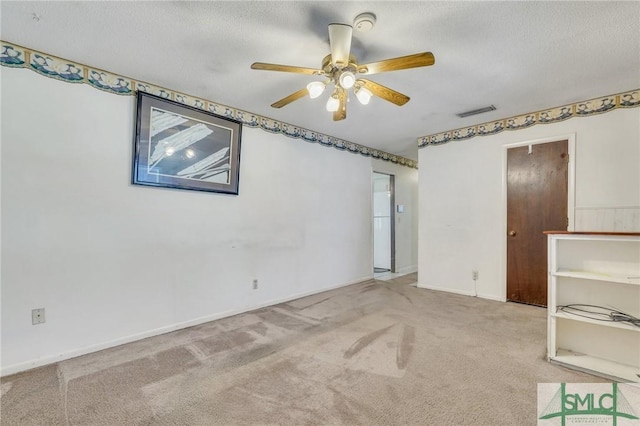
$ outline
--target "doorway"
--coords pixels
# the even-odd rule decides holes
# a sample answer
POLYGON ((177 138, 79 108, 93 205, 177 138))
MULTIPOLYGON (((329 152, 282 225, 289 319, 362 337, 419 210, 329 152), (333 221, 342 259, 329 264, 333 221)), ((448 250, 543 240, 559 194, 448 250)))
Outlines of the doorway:
POLYGON ((395 229, 394 225, 395 221, 394 208, 395 203, 394 198, 394 176, 389 174, 373 172, 372 196, 373 202, 373 258, 374 274, 391 272, 395 272, 395 229))
POLYGON ((568 203, 569 173, 569 140, 530 144, 507 149, 507 227, 506 231, 507 247, 507 281, 506 286, 507 300, 540 306, 547 306, 547 236, 542 232, 550 230, 567 230, 569 226, 568 203))

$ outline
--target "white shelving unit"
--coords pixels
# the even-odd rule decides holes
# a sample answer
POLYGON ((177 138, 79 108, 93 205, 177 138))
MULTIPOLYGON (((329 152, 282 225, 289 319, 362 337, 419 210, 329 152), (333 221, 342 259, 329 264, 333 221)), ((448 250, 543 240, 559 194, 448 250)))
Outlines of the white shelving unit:
POLYGON ((626 322, 611 322, 595 318, 590 315, 583 316, 558 309, 563 306, 572 304, 597 306, 621 312, 640 318, 640 233, 616 233, 548 231, 548 333, 548 361, 620 381, 640 382, 640 327, 626 322))

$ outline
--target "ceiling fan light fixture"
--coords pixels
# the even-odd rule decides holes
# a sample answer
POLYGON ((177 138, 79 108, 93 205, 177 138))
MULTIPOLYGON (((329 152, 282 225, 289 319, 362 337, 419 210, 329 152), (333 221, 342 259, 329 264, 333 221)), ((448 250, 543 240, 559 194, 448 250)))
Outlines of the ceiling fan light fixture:
POLYGON ((330 53, 323 58, 320 68, 313 68, 258 62, 251 63, 251 69, 294 73, 314 76, 316 80, 326 78, 324 82, 312 82, 300 89, 271 104, 272 108, 281 108, 304 97, 316 98, 326 91, 326 86, 330 85, 333 91, 326 103, 326 109, 333 113, 333 121, 345 120, 347 116, 347 105, 350 101, 351 90, 360 103, 366 106, 374 96, 398 106, 402 106, 410 100, 408 96, 370 80, 363 78, 356 79, 356 75, 367 75, 435 65, 435 58, 432 52, 423 52, 364 64, 360 64, 355 55, 351 54, 352 37, 355 26, 360 31, 370 30, 375 23, 376 18, 374 14, 367 12, 357 16, 353 25, 334 23, 328 25, 330 53))
POLYGON ((334 112, 338 110, 340 104, 339 100, 336 96, 332 95, 328 100, 326 106, 327 111, 332 112, 334 112))
POLYGON ((357 89, 355 93, 358 100, 362 105, 367 105, 370 101, 372 94, 369 90, 364 87, 361 87, 357 89))
POLYGON ((325 82, 315 81, 310 83, 307 86, 307 90, 311 99, 314 99, 318 97, 324 92, 326 86, 325 82))
POLYGON ((355 77, 354 73, 350 71, 346 71, 342 72, 339 78, 339 82, 341 87, 345 89, 349 89, 354 86, 356 78, 355 77))

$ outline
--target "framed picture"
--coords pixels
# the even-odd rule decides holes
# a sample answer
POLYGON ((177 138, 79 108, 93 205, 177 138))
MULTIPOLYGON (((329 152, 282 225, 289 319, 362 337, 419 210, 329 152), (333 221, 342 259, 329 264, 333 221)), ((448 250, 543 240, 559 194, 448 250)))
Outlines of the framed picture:
POLYGON ((238 195, 240 150, 242 126, 240 122, 166 99, 138 91, 137 98, 136 129, 134 141, 133 184, 233 194, 238 195))

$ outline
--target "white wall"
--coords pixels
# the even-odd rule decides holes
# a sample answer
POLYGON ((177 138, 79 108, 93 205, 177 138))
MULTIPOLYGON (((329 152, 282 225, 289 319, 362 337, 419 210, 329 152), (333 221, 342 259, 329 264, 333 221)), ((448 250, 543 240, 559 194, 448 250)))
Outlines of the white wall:
MULTIPOLYGON (((635 212, 640 211, 640 108, 617 110, 596 116, 574 118, 559 123, 540 125, 517 131, 507 131, 491 136, 482 136, 467 140, 422 148, 419 152, 419 206, 420 210, 419 233, 419 286, 467 294, 474 294, 473 270, 478 270, 477 292, 480 297, 504 300, 506 294, 505 267, 506 227, 504 215, 505 203, 503 188, 503 165, 504 145, 539 139, 575 135, 576 147, 575 230, 593 230, 581 216, 581 212, 594 207, 610 211, 624 207, 635 212)), ((606 231, 640 231, 640 222, 635 225, 634 213, 627 213, 628 220, 617 229, 596 229, 606 231)))
POLYGON ((238 196, 134 186, 130 184, 135 97, 108 94, 90 87, 52 80, 27 70, 1 68, 2 107, 2 375, 279 301, 363 280, 372 276, 371 159, 247 127, 243 128, 238 196), (31 309, 46 308, 46 324, 31 326, 31 309), (259 279, 259 289, 252 290, 252 279, 259 279))
POLYGON ((413 169, 380 160, 373 160, 373 171, 393 175, 395 176, 395 202, 396 206, 400 204, 404 205, 404 213, 395 213, 396 262, 396 272, 404 274, 416 272, 418 268, 418 220, 419 216, 418 211, 418 170, 413 169))

